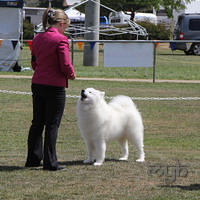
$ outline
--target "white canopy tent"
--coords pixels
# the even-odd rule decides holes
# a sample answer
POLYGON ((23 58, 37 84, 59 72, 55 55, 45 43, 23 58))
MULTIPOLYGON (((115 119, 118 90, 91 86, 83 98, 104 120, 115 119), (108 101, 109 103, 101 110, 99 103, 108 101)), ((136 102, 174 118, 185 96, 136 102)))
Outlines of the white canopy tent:
MULTIPOLYGON (((83 27, 85 20, 85 14, 80 12, 81 11, 79 11, 75 9, 71 8, 66 10, 65 11, 65 12, 69 18, 71 22, 71 24, 69 28, 67 28, 71 31, 73 30, 77 31, 80 24, 82 24, 83 27), (77 24, 79 25, 76 25, 77 24)), ((38 26, 37 24, 37 27, 35 31, 36 32, 42 32, 43 30, 42 24, 41 22, 38 26)))
MULTIPOLYGON (((72 5, 75 1, 76 0, 72 1, 74 2, 66 1, 67 4, 71 3, 69 8, 65 10, 65 12, 68 16, 72 22, 65 32, 73 37, 75 36, 82 35, 88 33, 97 31, 101 35, 112 36, 117 35, 128 34, 137 35, 138 39, 138 36, 142 36, 146 38, 148 38, 148 34, 145 28, 139 25, 134 21, 128 19, 127 18, 125 23, 121 23, 120 26, 117 24, 112 24, 100 25, 100 29, 97 29, 97 27, 87 27, 87 29, 84 25, 85 19, 85 14, 78 11, 76 8, 88 2, 88 0, 76 1, 76 3, 72 5)), ((100 5, 100 6, 115 14, 115 15, 119 15, 117 14, 120 13, 112 9, 101 4, 100 5)), ((43 31, 42 24, 39 24, 36 29, 35 32, 41 32, 43 31)), ((92 0, 94 3, 98 3, 96 1, 92 0)))
MULTIPOLYGON (((110 36, 126 34, 130 34, 137 35, 137 39, 139 35, 148 38, 148 34, 145 28, 139 25, 135 22, 131 20, 129 19, 131 18, 126 18, 126 22, 124 23, 122 22, 119 27, 119 24, 114 24, 110 23, 107 25, 100 25, 100 29, 99 29, 96 27, 84 27, 83 24, 71 24, 69 28, 66 31, 66 33, 73 35, 71 36, 86 34, 84 33, 94 32, 96 31, 100 33, 98 34, 110 36)), ((73 10, 78 7, 88 2, 88 0, 83 0, 79 3, 75 3, 75 4, 71 6, 69 10, 73 10)), ((118 12, 102 4, 99 6, 111 12, 115 15, 119 15, 120 12, 118 12)), ((95 0, 89 0, 95 3, 99 3, 95 1, 93 1, 95 0)), ((65 11, 67 14, 68 9, 65 11)), ((69 17, 70 19, 70 15, 68 15, 69 17)))
POLYGON ((69 10, 65 10, 65 12, 68 16, 70 20, 72 23, 75 22, 84 22, 85 20, 85 14, 80 12, 81 11, 79 11, 75 9, 67 9, 69 10))
POLYGON ((70 6, 75 4, 76 3, 80 3, 82 1, 80 0, 64 0, 63 3, 63 5, 67 6, 66 5, 70 6))

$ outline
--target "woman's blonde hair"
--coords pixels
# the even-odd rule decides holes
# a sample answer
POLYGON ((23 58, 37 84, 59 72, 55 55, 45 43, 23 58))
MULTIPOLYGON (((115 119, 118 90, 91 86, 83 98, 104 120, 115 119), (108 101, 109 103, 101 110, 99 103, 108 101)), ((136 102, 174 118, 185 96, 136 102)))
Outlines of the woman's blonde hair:
POLYGON ((70 21, 67 15, 64 11, 60 9, 56 9, 56 10, 51 8, 47 8, 44 12, 42 20, 43 25, 43 29, 46 30, 47 26, 50 26, 58 23, 59 22, 63 22, 69 25, 70 23, 70 21))

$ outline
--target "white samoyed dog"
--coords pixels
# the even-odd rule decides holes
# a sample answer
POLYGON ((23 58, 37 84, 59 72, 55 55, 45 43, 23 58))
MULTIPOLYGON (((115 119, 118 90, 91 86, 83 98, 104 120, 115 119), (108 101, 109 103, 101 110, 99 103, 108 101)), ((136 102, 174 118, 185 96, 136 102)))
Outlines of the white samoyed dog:
POLYGON ((144 162, 145 158, 145 155, 143 147, 143 135, 144 129, 141 115, 133 102, 130 97, 126 96, 115 96, 108 104, 104 99, 104 92, 99 91, 92 88, 88 88, 81 91, 81 95, 77 103, 77 111, 78 125, 80 132, 82 136, 85 141, 88 153, 88 159, 83 161, 86 163, 93 163, 95 154, 96 152, 96 162, 93 164, 96 166, 102 165, 104 161, 105 157, 106 147, 106 142, 114 139, 118 140, 121 146, 122 150, 122 156, 119 160, 128 160, 128 141, 133 144, 135 144, 138 151, 139 157, 136 161, 139 162, 144 162))

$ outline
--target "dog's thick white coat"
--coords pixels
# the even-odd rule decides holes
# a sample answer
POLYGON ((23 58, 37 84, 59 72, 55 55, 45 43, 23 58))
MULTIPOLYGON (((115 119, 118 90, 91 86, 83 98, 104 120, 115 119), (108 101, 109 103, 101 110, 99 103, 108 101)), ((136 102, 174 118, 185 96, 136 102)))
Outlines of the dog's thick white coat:
POLYGON ((92 88, 88 88, 82 92, 83 96, 78 99, 77 106, 77 110, 78 126, 80 130, 82 136, 85 141, 88 152, 88 159, 83 162, 86 163, 92 163, 96 152, 96 161, 93 165, 100 165, 104 162, 106 149, 106 142, 112 140, 117 139, 122 147, 122 156, 120 160, 128 160, 128 141, 133 144, 135 144, 138 151, 139 158, 135 161, 140 162, 144 162, 145 156, 143 146, 143 132, 144 130, 143 125, 142 118, 139 112, 130 97, 124 96, 115 96, 108 104, 104 99, 104 92, 99 91, 92 88))

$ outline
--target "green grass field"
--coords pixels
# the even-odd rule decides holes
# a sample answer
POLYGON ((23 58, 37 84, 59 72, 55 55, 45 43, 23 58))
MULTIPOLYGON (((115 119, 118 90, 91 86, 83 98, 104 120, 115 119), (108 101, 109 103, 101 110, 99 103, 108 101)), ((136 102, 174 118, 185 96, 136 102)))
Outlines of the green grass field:
MULTIPOLYGON (((32 118, 32 100, 30 95, 7 94, 0 92, 0 200, 89 200, 148 200, 192 200, 199 199, 200 193, 200 146, 199 142, 200 118, 200 100, 195 100, 188 101, 184 100, 163 101, 155 100, 134 100, 142 114, 145 130, 144 144, 146 155, 146 163, 136 163, 136 152, 135 147, 129 145, 130 155, 128 162, 119 162, 120 148, 116 141, 107 145, 106 162, 100 167, 95 167, 91 165, 83 165, 82 161, 86 158, 87 154, 84 142, 79 133, 75 111, 77 98, 67 98, 67 103, 59 131, 57 146, 58 159, 61 165, 67 166, 65 171, 53 172, 44 171, 40 168, 24 168, 27 150, 27 140, 28 132, 32 118), (176 166, 179 160, 180 167, 176 166)), ((69 82, 68 95, 79 95, 82 88, 93 87, 106 92, 106 96, 110 97, 120 94, 136 97, 200 97, 199 84, 172 83, 156 83, 100 81, 82 81, 77 80, 69 82)), ((157 52, 156 79, 167 79, 200 80, 200 56, 187 56, 178 51, 173 53, 164 45, 159 45, 157 52)), ((152 67, 148 71, 148 76, 145 68, 103 68, 103 56, 101 52, 99 67, 82 67, 82 52, 76 49, 75 54, 74 66, 78 77, 130 78, 141 78, 152 79, 152 67)), ((0 78, 0 90, 9 90, 30 92, 31 79, 8 79, 0 78)), ((25 46, 23 66, 30 67, 30 50, 25 46)), ((32 75, 32 71, 25 71, 20 73, 0 72, 0 75, 32 75)))
MULTIPOLYGON (((119 162, 118 159, 120 155, 120 147, 117 142, 113 142, 107 145, 106 162, 100 167, 95 167, 91 165, 83 165, 82 161, 86 158, 87 154, 84 142, 79 134, 75 112, 77 99, 75 98, 68 98, 59 133, 57 144, 57 149, 58 159, 61 164, 66 166, 66 171, 52 172, 44 171, 40 168, 24 168, 27 150, 27 136, 32 117, 32 105, 31 96, 27 95, 5 94, 0 92, 0 142, 1 146, 0 151, 0 200, 65 200, 72 199, 77 200, 81 199, 86 200, 90 199, 95 200, 148 200, 191 200, 199 199, 200 193, 200 159, 199 155, 200 147, 199 140, 200 120, 200 101, 186 101, 182 100, 170 101, 156 101, 136 100, 135 102, 142 114, 145 130, 144 144, 146 155, 146 163, 135 163, 136 153, 135 147, 129 145, 130 155, 128 162, 119 162), (176 177, 173 173, 178 159, 181 166, 186 166, 187 174, 184 174, 184 170, 177 172, 176 177), (150 173, 153 165, 154 173, 150 173), (168 166, 168 174, 166 169, 168 166)), ((67 91, 67 95, 79 95, 82 88, 93 87, 105 91, 107 96, 114 96, 118 94, 128 95, 132 97, 199 97, 200 95, 199 84, 167 83, 147 83, 92 81, 76 81, 70 81, 67 91)), ((0 79, 0 90, 10 90, 30 92, 30 79, 0 79)), ((91 71, 87 68, 88 73, 91 71)))
MULTIPOLYGON (((169 45, 166 43, 159 45, 156 51, 157 52, 156 61, 156 79, 176 79, 183 80, 200 80, 200 56, 187 56, 181 51, 176 51, 172 52, 168 47, 169 45)), ((146 69, 142 67, 138 68, 103 68, 103 51, 101 50, 99 54, 99 66, 95 67, 83 67, 83 52, 78 49, 77 45, 75 45, 74 56, 74 66, 76 73, 78 77, 93 77, 116 78, 133 78, 152 79, 153 75, 153 69, 151 68, 146 69)), ((25 67, 30 67, 30 52, 29 47, 24 47, 23 54, 23 63, 21 60, 20 63, 25 67)), ((32 72, 22 72, 31 76, 32 72)), ((102 47, 99 48, 102 49, 102 47)))

